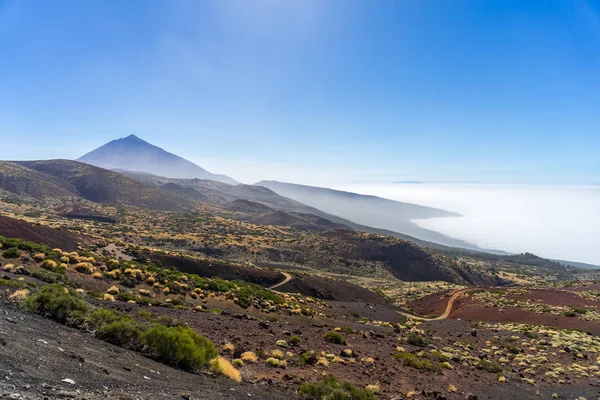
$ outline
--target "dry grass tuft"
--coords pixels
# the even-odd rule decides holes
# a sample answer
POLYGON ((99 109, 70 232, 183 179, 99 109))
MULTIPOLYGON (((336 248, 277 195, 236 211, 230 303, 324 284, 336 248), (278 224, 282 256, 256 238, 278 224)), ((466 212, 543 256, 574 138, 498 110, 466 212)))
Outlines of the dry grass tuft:
POLYGON ((228 342, 223 347, 223 351, 229 353, 233 353, 235 349, 235 347, 232 343, 228 342))
POLYGON ((111 294, 107 293, 105 293, 103 297, 103 300, 106 301, 115 301, 115 297, 111 294))
POLYGON ((241 359, 245 362, 255 363, 258 359, 258 357, 254 352, 248 351, 241 354, 241 359))
POLYGON ((9 299, 15 301, 21 301, 25 299, 30 293, 31 292, 27 289, 18 289, 20 290, 16 290, 13 294, 9 296, 9 299))
POLYGON ((219 356, 214 360, 213 366, 216 370, 226 377, 233 380, 238 383, 242 380, 240 371, 235 368, 228 360, 221 356, 219 356))

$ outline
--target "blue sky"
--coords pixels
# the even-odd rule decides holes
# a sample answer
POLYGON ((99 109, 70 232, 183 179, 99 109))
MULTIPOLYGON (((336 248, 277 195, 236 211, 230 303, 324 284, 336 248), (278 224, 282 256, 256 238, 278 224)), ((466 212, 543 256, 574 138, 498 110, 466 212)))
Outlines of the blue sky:
POLYGON ((0 159, 76 158, 107 141, 133 133, 214 172, 223 173, 248 183, 268 178, 302 183, 387 182, 402 180, 487 182, 600 183, 600 3, 595 1, 391 0, 372 1, 340 0, 223 0, 207 1, 78 0, 66 1, 0 0, 0 159))

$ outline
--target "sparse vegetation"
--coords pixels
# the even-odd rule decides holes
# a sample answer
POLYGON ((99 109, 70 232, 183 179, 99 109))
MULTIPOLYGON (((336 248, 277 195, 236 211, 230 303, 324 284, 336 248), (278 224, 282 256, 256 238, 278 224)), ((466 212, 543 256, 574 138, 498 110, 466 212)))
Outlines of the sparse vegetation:
POLYGON ((324 339, 328 342, 341 345, 345 345, 346 341, 343 335, 338 332, 333 331, 329 331, 323 335, 323 339, 324 339))
POLYGON ((327 376, 322 381, 311 383, 305 383, 301 385, 298 393, 300 398, 306 400, 322 400, 326 399, 345 400, 376 400, 375 394, 369 390, 358 388, 348 381, 340 382, 335 376, 327 376))
POLYGON ((412 345, 422 347, 427 346, 428 342, 427 338, 417 333, 413 332, 411 332, 408 336, 406 340, 406 342, 412 345))
POLYGON ((488 360, 482 359, 476 364, 477 368, 493 373, 498 373, 502 372, 502 368, 498 365, 488 360))
POLYGON ((394 355, 394 358, 402 362, 406 366, 412 367, 421 370, 425 370, 437 372, 440 372, 442 368, 439 363, 432 362, 424 358, 418 356, 414 354, 406 352, 399 352, 394 355))

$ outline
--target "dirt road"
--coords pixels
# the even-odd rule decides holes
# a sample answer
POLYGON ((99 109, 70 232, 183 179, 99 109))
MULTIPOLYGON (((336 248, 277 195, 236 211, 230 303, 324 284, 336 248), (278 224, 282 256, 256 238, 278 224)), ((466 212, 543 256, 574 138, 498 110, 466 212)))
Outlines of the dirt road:
POLYGON ((285 277, 286 278, 282 281, 270 287, 271 290, 281 286, 285 284, 290 281, 293 277, 288 273, 280 271, 280 273, 284 275, 285 277))
POLYGON ((415 315, 403 312, 399 312, 402 316, 409 318, 422 321, 434 321, 443 320, 447 318, 451 313, 454 301, 462 294, 471 289, 462 289, 453 293, 448 302, 445 312, 441 315, 437 317, 433 318, 429 318, 415 315))

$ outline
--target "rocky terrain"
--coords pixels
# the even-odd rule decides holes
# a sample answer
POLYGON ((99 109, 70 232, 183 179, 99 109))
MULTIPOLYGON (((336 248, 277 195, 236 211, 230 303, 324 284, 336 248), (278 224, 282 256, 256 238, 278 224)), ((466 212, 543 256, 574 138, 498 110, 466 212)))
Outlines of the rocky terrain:
POLYGON ((497 255, 433 245, 405 236, 362 226, 279 195, 267 188, 197 179, 164 178, 140 172, 116 172, 69 160, 0 163, 0 388, 1 398, 109 398, 132 399, 160 398, 361 399, 448 399, 597 398, 600 373, 600 291, 597 275, 529 254, 497 255))

